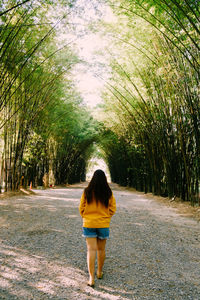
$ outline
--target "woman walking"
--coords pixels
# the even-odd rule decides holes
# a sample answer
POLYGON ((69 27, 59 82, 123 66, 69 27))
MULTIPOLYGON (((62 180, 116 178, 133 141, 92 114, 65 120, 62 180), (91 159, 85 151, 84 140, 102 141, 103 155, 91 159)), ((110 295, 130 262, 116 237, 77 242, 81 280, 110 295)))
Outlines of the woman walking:
POLYGON ((116 210, 116 202, 112 192, 107 182, 105 174, 102 170, 96 170, 88 186, 84 191, 82 195, 79 208, 80 214, 83 219, 83 235, 86 239, 87 249, 87 263, 88 267, 89 277, 88 285, 94 288, 95 278, 95 266, 96 252, 97 254, 97 278, 100 279, 104 276, 102 271, 104 263, 105 257, 105 250, 106 240, 109 236, 109 227, 111 218, 114 214, 116 210))

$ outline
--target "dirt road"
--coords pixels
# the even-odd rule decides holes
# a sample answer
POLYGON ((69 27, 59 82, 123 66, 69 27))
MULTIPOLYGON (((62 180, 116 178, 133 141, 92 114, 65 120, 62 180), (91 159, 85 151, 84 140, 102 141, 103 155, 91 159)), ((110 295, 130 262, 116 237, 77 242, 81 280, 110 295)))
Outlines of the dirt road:
POLYGON ((26 196, 16 196, 9 199, 0 199, 0 299, 34 300, 51 299, 57 300, 68 299, 109 299, 113 300, 122 299, 174 299, 200 299, 200 225, 197 221, 179 215, 175 209, 169 208, 140 193, 129 191, 113 186, 113 191, 117 201, 117 212, 111 223, 111 235, 107 245, 107 257, 104 270, 105 274, 104 279, 96 281, 95 289, 86 286, 87 279, 86 250, 85 242, 81 235, 81 228, 82 222, 78 210, 79 201, 84 185, 78 185, 67 188, 63 188, 35 191, 36 195, 26 196))

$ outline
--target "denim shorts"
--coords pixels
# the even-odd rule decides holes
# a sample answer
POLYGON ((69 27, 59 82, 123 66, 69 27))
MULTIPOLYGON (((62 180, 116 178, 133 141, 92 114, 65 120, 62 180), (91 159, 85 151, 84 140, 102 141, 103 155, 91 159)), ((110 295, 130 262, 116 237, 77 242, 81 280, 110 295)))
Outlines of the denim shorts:
POLYGON ((83 237, 88 238, 94 238, 105 239, 109 238, 109 228, 89 228, 83 227, 83 237))

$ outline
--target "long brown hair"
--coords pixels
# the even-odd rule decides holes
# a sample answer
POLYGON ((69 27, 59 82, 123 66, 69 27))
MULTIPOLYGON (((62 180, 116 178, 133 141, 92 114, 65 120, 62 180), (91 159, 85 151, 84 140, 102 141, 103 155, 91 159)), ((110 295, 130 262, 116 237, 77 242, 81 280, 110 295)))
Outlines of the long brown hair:
POLYGON ((97 203, 100 202, 106 207, 108 207, 110 196, 111 198, 112 192, 108 184, 107 179, 105 175, 104 171, 103 171, 99 169, 95 171, 91 180, 88 186, 84 191, 87 201, 88 204, 92 202, 94 197, 97 203))

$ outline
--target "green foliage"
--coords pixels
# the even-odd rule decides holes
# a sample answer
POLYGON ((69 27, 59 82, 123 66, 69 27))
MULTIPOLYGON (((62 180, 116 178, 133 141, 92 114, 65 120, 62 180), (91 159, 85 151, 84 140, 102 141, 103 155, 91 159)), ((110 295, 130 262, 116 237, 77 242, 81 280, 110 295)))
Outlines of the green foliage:
POLYGON ((87 162, 95 148, 95 142, 101 149, 101 154, 107 162, 110 169, 112 180, 123 185, 129 185, 146 192, 151 191, 157 194, 171 197, 175 195, 194 204, 199 203, 200 161, 200 134, 199 67, 200 61, 199 50, 199 1, 168 0, 125 0, 109 1, 118 21, 113 24, 104 24, 104 34, 109 33, 109 44, 106 55, 110 55, 110 79, 102 96, 106 100, 99 115, 100 123, 96 122, 85 109, 80 96, 75 89, 71 74, 73 66, 80 61, 69 44, 62 45, 57 38, 58 33, 68 21, 68 15, 75 5, 76 1, 61 0, 57 1, 5 1, 1 3, 2 12, 0 27, 0 90, 1 94, 0 111, 0 124, 3 148, 2 155, 2 181, 7 189, 18 189, 23 174, 25 184, 42 185, 44 176, 53 174, 56 184, 64 184, 84 180, 87 162))
POLYGON ((113 28, 107 26, 113 34, 112 55, 111 65, 112 69, 112 76, 107 85, 107 90, 104 94, 105 104, 104 110, 107 114, 104 120, 106 127, 114 133, 115 137, 112 142, 105 139, 106 158, 111 169, 111 174, 114 181, 121 184, 130 185, 138 189, 146 191, 152 191, 157 194, 171 197, 175 195, 194 204, 199 202, 200 162, 200 129, 199 72, 199 33, 197 20, 199 16, 198 11, 199 4, 194 1, 189 2, 181 1, 135 1, 114 1, 111 5, 119 20, 118 25, 113 28), (117 34, 118 42, 114 41, 117 34), (113 145, 110 152, 109 144, 113 145))
POLYGON ((86 163, 96 135, 97 125, 81 104, 82 100, 80 96, 76 91, 71 76, 71 71, 73 67, 79 60, 68 44, 58 46, 57 36, 60 22, 67 22, 67 14, 73 6, 74 1, 41 1, 30 1, 18 6, 18 1, 5 1, 3 8, 5 12, 1 18, 0 47, 1 69, 0 88, 2 96, 0 106, 0 126, 4 140, 4 148, 2 153, 3 161, 1 165, 3 166, 1 184, 4 184, 6 189, 17 189, 21 183, 21 176, 23 175, 25 185, 32 183, 34 186, 43 184, 43 178, 53 172, 56 184, 77 182, 84 179, 86 163), (50 12, 55 9, 62 10, 63 15, 56 21, 50 12))

